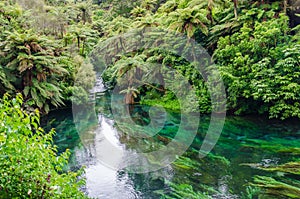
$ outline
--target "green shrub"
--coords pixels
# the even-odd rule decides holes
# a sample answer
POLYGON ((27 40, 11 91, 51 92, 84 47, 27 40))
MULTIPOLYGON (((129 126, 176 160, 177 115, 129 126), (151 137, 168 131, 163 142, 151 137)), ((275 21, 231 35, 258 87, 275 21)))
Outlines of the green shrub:
POLYGON ((15 99, 10 99, 8 95, 4 96, 0 103, 0 198, 87 198, 79 189, 84 184, 84 180, 78 178, 82 175, 82 169, 77 172, 63 171, 63 167, 68 163, 69 150, 57 156, 57 147, 52 144, 54 132, 53 130, 48 133, 44 133, 43 129, 39 125, 39 115, 38 111, 29 114, 22 110, 22 106, 23 100, 20 94, 15 99))
POLYGON ((268 114, 270 118, 277 118, 284 119, 292 117, 300 117, 299 90, 300 92, 299 79, 300 70, 299 66, 300 46, 291 41, 291 36, 287 34, 290 30, 288 26, 288 16, 280 14, 278 18, 274 18, 264 22, 246 23, 237 33, 224 37, 220 38, 217 49, 214 55, 225 84, 227 88, 227 92, 228 108, 237 115, 250 113, 261 114, 268 114))

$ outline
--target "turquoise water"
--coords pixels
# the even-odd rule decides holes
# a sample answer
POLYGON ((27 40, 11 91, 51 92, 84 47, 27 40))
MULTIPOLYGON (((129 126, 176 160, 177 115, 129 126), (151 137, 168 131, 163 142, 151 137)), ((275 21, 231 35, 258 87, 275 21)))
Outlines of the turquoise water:
MULTIPOLYGON (((59 152, 68 148, 72 150, 70 168, 75 169, 81 166, 86 166, 86 173, 87 183, 84 190, 89 196, 99 198, 158 198, 164 195, 173 198, 171 184, 179 185, 184 184, 191 185, 195 192, 204 193, 214 198, 249 198, 249 187, 255 175, 269 176, 285 182, 293 181, 299 183, 299 176, 287 175, 279 175, 278 173, 263 171, 245 164, 252 163, 266 167, 283 164, 290 161, 299 161, 299 154, 290 153, 287 149, 300 148, 300 127, 299 120, 281 121, 252 116, 246 117, 237 117, 227 116, 221 136, 213 150, 204 158, 199 158, 198 153, 210 122, 210 116, 201 116, 197 134, 188 150, 173 163, 153 172, 138 174, 132 173, 126 167, 122 167, 127 156, 136 152, 156 150, 172 141, 175 136, 181 121, 181 114, 172 112, 163 113, 159 111, 151 119, 159 122, 165 117, 166 121, 162 122, 162 127, 157 136, 150 132, 143 132, 143 136, 149 134, 147 138, 141 138, 134 133, 138 130, 134 127, 125 123, 117 124, 111 112, 108 99, 104 97, 97 102, 95 110, 97 125, 93 122, 84 132, 79 134, 74 124, 71 109, 62 110, 53 112, 45 119, 47 128, 56 128, 55 144, 59 145, 59 152), (124 155, 120 157, 104 147, 104 137, 124 155), (115 157, 114 161, 120 168, 108 168, 112 165, 102 165, 106 157, 115 157)), ((150 122, 149 107, 137 105, 130 108, 130 115, 134 122, 141 126, 147 126, 150 122)), ((152 164, 161 164, 156 161, 152 164)), ((185 122, 189 122, 188 117, 185 122)))

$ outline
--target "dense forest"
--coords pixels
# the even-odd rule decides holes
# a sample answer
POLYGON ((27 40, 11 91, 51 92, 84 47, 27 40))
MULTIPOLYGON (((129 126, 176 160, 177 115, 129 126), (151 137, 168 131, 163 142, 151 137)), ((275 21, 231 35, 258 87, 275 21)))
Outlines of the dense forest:
MULTIPOLYGON (((131 29, 142 29, 148 27, 156 27, 181 33, 194 40, 208 50, 221 74, 226 88, 228 113, 237 114, 266 114, 270 117, 284 119, 292 117, 300 117, 299 106, 299 39, 297 23, 298 18, 293 6, 284 1, 254 1, 250 2, 226 1, 143 1, 125 2, 109 1, 103 3, 88 1, 48 1, 35 3, 29 0, 15 1, 1 1, 1 94, 8 92, 11 94, 22 93, 24 100, 24 104, 28 109, 37 108, 44 113, 61 106, 68 105, 70 101, 77 101, 88 100, 87 90, 93 86, 94 75, 93 68, 85 59, 98 43, 110 37, 122 34, 131 29), (72 93, 82 93, 79 97, 72 93), (78 84, 73 84, 78 78, 78 84)), ((142 69, 139 65, 156 62, 163 65, 160 70, 169 65, 184 75, 195 88, 199 103, 199 111, 206 113, 210 112, 210 95, 203 79, 190 63, 167 52, 145 50, 129 54, 115 60, 103 74, 106 83, 112 86, 118 78, 134 67, 142 69)), ((138 102, 151 104, 160 103, 169 108, 180 109, 173 92, 160 91, 160 85, 145 86, 137 91, 132 90, 128 82, 123 82, 124 90, 134 98, 134 93, 139 92, 137 99, 128 99, 128 103, 138 102)), ((160 73, 152 68, 143 68, 144 73, 151 72, 160 73)))
MULTIPOLYGON (((213 69, 218 71, 222 80, 226 96, 226 110, 228 115, 262 115, 271 119, 290 120, 299 120, 300 116, 300 19, 300 5, 298 1, 276 0, 254 0, 250 1, 226 0, 144 0, 130 1, 104 0, 0 0, 0 93, 3 98, 0 104, 0 198, 87 198, 80 190, 84 184, 82 177, 83 169, 76 171, 67 171, 66 166, 70 151, 57 155, 57 148, 52 145, 54 130, 46 134, 40 126, 40 114, 44 116, 53 110, 78 104, 87 103, 90 99, 90 91, 93 87, 100 69, 101 76, 107 89, 112 89, 118 84, 119 93, 124 95, 125 104, 137 104, 161 106, 176 112, 182 109, 189 112, 211 113, 213 106, 211 96, 215 96, 209 88, 205 74, 213 73, 213 69), (105 68, 101 68, 93 56, 100 44, 112 38, 118 38, 122 48, 122 36, 133 31, 146 34, 147 30, 161 30, 179 35, 173 46, 186 49, 192 42, 203 47, 212 60, 199 72, 192 62, 177 55, 158 48, 148 48, 144 46, 137 50, 120 55, 115 53, 105 68), (188 82, 195 92, 196 99, 182 87, 180 77, 167 72, 170 68, 179 72, 188 82), (173 81, 172 88, 177 90, 185 103, 181 104, 173 91, 163 86, 168 79, 173 81), (149 77, 160 81, 150 84, 146 83, 149 77), (135 87, 135 81, 144 86, 135 87)), ((300 198, 300 185, 296 183, 287 184, 261 176, 256 178, 256 187, 264 189, 274 197, 279 193, 284 198, 300 198)), ((180 185, 172 184, 172 196, 161 196, 165 198, 209 198, 204 194, 194 191, 190 185, 180 185)), ((299 159, 295 158, 294 161, 268 169, 299 176, 299 159)), ((294 148, 293 154, 299 156, 299 148, 294 148)), ((162 36, 167 41, 171 41, 167 34, 162 36)), ((180 159, 184 164, 188 164, 188 159, 180 159)))

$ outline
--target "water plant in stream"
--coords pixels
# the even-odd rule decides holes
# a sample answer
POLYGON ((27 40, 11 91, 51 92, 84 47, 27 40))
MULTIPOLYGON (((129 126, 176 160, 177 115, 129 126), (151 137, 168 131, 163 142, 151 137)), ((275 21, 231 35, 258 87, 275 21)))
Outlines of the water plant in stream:
POLYGON ((254 168, 275 173, 274 177, 262 176, 254 176, 254 182, 250 185, 261 188, 263 191, 259 194, 265 197, 262 198, 276 198, 280 197, 295 198, 299 198, 300 194, 300 181, 298 180, 300 175, 300 161, 296 159, 294 162, 289 162, 279 165, 264 165, 260 163, 256 164, 257 163, 247 164, 241 164, 254 168), (285 178, 282 177, 285 176, 285 178))
POLYGON ((159 191, 155 192, 161 195, 161 199, 179 199, 183 198, 194 199, 211 199, 213 198, 205 193, 197 192, 196 192, 191 185, 185 184, 179 184, 169 183, 170 188, 170 192, 169 193, 165 193, 161 191, 159 191))
POLYGON ((273 138, 268 138, 267 140, 257 139, 247 139, 247 143, 242 144, 243 147, 248 148, 254 148, 257 150, 270 151, 268 152, 277 153, 290 154, 299 155, 300 145, 299 141, 297 139, 293 139, 273 138))
POLYGON ((263 192, 259 194, 261 199, 262 198, 268 199, 275 198, 299 198, 300 194, 300 192, 299 183, 296 184, 299 186, 292 185, 278 181, 273 178, 265 176, 255 176, 254 179, 254 183, 252 183, 253 186, 260 187, 263 191, 263 192))
POLYGON ((171 164, 178 168, 183 169, 190 169, 199 168, 201 164, 200 163, 190 159, 190 158, 182 156, 178 157, 177 156, 177 160, 171 164))
POLYGON ((249 166, 256 169, 269 172, 264 175, 258 175, 254 176, 253 181, 250 185, 261 189, 259 194, 259 198, 264 198, 268 199, 275 198, 299 198, 300 194, 300 183, 299 179, 300 175, 299 143, 298 139, 288 139, 272 138, 268 138, 268 140, 251 139, 247 139, 247 144, 243 144, 243 147, 255 148, 257 150, 262 150, 265 154, 269 153, 273 154, 281 154, 287 156, 284 158, 282 158, 275 161, 271 159, 265 159, 259 163, 247 163, 239 164, 245 166, 249 166), (279 161, 285 161, 285 163, 278 164, 279 161))
POLYGON ((282 175, 286 174, 287 173, 296 175, 300 175, 300 160, 296 161, 298 162, 289 162, 284 164, 278 165, 269 166, 265 166, 261 164, 243 164, 241 165, 246 165, 250 166, 254 168, 260 169, 265 171, 276 172, 283 173, 282 175))
POLYGON ((248 186, 246 187, 246 191, 247 192, 243 193, 241 198, 244 199, 251 199, 258 198, 259 193, 261 192, 260 188, 253 186, 248 186))

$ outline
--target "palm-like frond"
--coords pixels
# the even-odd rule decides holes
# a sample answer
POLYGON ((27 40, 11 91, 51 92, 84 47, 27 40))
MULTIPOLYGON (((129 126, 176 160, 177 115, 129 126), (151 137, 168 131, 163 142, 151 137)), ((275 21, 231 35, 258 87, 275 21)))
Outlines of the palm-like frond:
POLYGON ((188 38, 189 38, 193 37, 196 30, 199 29, 205 34, 207 35, 208 33, 208 29, 207 25, 209 22, 207 18, 206 17, 206 10, 200 9, 196 6, 197 7, 190 8, 178 9, 175 11, 169 14, 169 20, 170 18, 169 24, 169 28, 181 33, 186 33, 188 38))
POLYGON ((4 55, 3 63, 5 63, 5 67, 0 72, 0 80, 5 87, 11 87, 10 82, 5 80, 5 77, 10 74, 15 74, 20 78, 20 82, 14 81, 17 87, 23 89, 23 93, 26 101, 31 105, 35 106, 45 111, 49 111, 48 102, 55 106, 63 104, 61 93, 61 89, 59 87, 59 78, 68 73, 65 65, 67 57, 60 55, 57 45, 51 42, 47 37, 43 36, 38 37, 30 31, 21 33, 15 31, 6 33, 6 39, 3 43, 2 47, 4 55))

